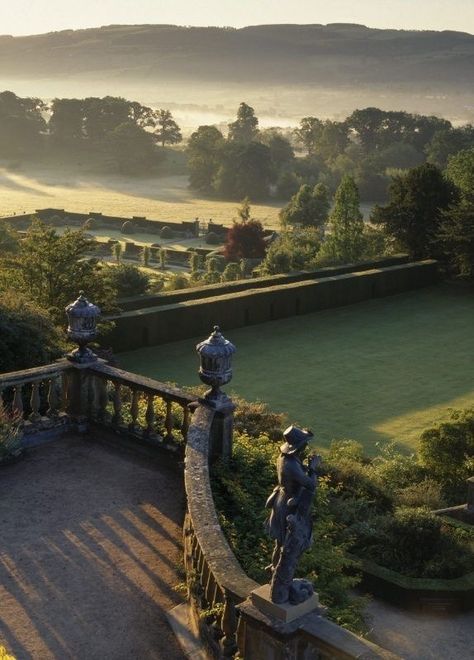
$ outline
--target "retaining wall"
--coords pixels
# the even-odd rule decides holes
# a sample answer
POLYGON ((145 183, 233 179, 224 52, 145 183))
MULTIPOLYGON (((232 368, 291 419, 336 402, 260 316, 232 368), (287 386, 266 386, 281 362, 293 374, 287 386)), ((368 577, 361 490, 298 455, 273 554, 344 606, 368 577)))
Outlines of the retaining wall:
POLYGON ((360 302, 368 299, 390 295, 417 288, 431 285, 437 282, 437 262, 433 260, 423 261, 306 281, 238 292, 201 299, 184 301, 152 308, 136 310, 109 317, 116 324, 114 329, 107 337, 107 342, 117 352, 157 345, 204 335, 208 332, 213 323, 217 323, 226 330, 360 302))
POLYGON ((197 299, 201 299, 223 295, 231 295, 237 292, 254 289, 264 288, 277 285, 288 284, 346 274, 408 263, 410 258, 405 254, 401 254, 348 265, 327 267, 312 271, 303 271, 294 273, 255 278, 248 280, 224 283, 150 295, 139 295, 123 298, 118 302, 123 311, 128 311, 178 303, 197 299))

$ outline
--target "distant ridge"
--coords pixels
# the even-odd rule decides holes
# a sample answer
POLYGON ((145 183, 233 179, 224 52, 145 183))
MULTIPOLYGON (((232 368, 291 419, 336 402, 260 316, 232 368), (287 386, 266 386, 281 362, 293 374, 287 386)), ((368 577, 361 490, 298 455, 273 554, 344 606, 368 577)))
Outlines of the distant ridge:
POLYGON ((474 36, 465 32, 386 30, 369 28, 362 25, 334 23, 327 25, 259 25, 242 28, 184 27, 169 25, 113 25, 81 30, 68 30, 24 37, 0 36, 0 77, 24 79, 57 77, 96 78, 105 75, 115 80, 178 81, 197 80, 218 82, 350 86, 378 84, 428 85, 449 87, 470 86, 474 83, 474 36))

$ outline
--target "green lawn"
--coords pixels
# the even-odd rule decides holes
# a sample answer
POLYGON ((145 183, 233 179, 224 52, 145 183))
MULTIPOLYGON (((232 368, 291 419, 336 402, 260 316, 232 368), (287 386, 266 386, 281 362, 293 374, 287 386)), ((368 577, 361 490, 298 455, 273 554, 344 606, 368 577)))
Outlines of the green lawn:
MULTIPOLYGON (((250 400, 260 399, 268 402, 274 410, 286 412, 291 420, 312 428, 320 446, 327 446, 332 438, 353 438, 363 443, 369 453, 376 453, 378 442, 392 438, 406 448, 415 446, 421 430, 433 423, 446 418, 450 409, 474 405, 474 297, 466 289, 456 286, 441 286, 337 309, 224 332, 238 346, 234 362, 234 381, 226 388, 250 400)), ((122 354, 119 359, 123 367, 160 380, 189 385, 198 383, 198 361, 193 347, 200 338, 122 354)), ((209 319, 209 326, 220 319, 209 319)))

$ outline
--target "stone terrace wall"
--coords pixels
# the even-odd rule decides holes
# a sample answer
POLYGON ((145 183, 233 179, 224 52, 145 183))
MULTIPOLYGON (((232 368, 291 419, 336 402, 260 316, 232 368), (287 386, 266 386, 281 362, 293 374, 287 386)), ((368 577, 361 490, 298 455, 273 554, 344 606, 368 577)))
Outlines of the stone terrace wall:
POLYGON ((204 299, 190 300, 169 305, 132 311, 108 318, 116 322, 115 328, 107 338, 107 342, 117 352, 129 350, 191 338, 207 333, 210 321, 221 324, 226 330, 360 302, 368 299, 400 293, 405 291, 435 284, 438 278, 437 262, 433 260, 423 261, 306 281, 236 292, 231 296, 227 294, 204 299))

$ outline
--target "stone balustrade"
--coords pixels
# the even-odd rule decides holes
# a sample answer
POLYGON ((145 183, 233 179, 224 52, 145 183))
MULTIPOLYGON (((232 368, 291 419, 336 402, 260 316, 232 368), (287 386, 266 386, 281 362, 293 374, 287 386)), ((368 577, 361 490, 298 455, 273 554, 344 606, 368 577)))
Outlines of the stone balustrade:
POLYGON ((64 359, 53 364, 0 375, 0 404, 16 418, 25 435, 29 436, 42 430, 47 431, 54 427, 61 427, 67 422, 67 416, 65 410, 65 380, 64 375, 70 364, 64 359))
POLYGON ((164 445, 170 449, 175 449, 187 440, 191 412, 190 405, 197 398, 178 389, 164 384, 158 381, 127 372, 99 361, 92 364, 87 371, 87 375, 90 380, 88 390, 88 407, 90 419, 97 423, 111 427, 117 432, 135 436, 148 441, 164 445))

